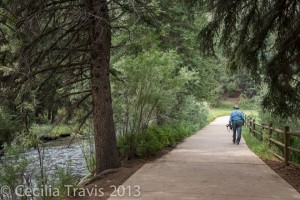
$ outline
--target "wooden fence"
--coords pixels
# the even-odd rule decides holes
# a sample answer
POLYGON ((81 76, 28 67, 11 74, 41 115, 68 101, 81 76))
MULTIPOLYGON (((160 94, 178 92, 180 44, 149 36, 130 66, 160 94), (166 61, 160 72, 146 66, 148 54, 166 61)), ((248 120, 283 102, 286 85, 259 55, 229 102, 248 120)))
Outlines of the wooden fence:
POLYGON ((283 156, 279 155, 276 153, 272 151, 274 155, 285 163, 285 165, 292 165, 300 169, 300 164, 295 163, 291 161, 291 152, 293 152, 300 155, 300 149, 295 148, 291 146, 291 136, 294 136, 300 139, 300 133, 298 132, 291 132, 288 126, 285 126, 283 130, 272 127, 272 123, 269 123, 268 125, 256 123, 255 119, 245 116, 246 120, 245 124, 249 131, 251 135, 255 136, 257 138, 262 141, 263 139, 263 130, 267 130, 266 138, 264 138, 268 140, 269 148, 273 144, 280 148, 283 152, 283 156), (275 133, 278 136, 282 136, 284 142, 279 141, 275 139, 272 137, 275 133))

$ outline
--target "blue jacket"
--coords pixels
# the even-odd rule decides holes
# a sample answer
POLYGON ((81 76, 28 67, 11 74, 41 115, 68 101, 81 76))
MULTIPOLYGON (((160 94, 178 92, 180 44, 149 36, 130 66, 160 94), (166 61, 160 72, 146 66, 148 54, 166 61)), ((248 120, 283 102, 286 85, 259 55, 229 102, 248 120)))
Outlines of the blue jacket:
POLYGON ((245 119, 244 116, 242 112, 238 110, 235 110, 231 112, 229 122, 231 125, 233 121, 243 121, 244 123, 245 119))

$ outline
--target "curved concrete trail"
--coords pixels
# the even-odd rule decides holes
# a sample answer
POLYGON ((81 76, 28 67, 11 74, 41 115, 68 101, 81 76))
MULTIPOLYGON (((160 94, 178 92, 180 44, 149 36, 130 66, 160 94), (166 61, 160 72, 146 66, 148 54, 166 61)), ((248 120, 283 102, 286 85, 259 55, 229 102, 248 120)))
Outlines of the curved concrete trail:
POLYGON ((119 195, 116 191, 114 194, 120 197, 110 197, 109 200, 130 199, 156 200, 242 200, 240 199, 251 200, 296 199, 300 200, 300 194, 274 172, 247 147, 244 140, 241 140, 240 145, 236 145, 231 142, 232 138, 231 133, 227 132, 225 125, 228 121, 228 117, 220 117, 194 135, 188 138, 175 149, 168 154, 159 159, 154 162, 146 164, 125 182, 122 188, 119 188, 119 195), (141 194, 138 198, 133 196, 138 194, 138 188, 134 186, 139 186, 141 194), (124 189, 126 193, 124 197, 122 193, 124 189))

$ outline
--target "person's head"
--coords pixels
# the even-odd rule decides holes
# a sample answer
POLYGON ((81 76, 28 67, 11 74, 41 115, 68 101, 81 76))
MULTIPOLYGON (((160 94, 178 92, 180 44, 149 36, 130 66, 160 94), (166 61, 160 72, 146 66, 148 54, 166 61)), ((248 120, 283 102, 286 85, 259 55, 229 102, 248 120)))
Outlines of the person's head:
POLYGON ((238 110, 239 109, 238 105, 235 105, 233 106, 234 110, 238 110))

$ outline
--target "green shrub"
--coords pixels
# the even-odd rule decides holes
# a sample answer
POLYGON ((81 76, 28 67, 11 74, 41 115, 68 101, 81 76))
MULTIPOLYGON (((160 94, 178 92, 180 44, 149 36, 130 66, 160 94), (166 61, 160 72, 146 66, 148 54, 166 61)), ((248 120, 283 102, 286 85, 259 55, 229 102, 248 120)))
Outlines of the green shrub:
MULTIPOLYGON (((291 139, 291 146, 297 149, 300 149, 300 138, 298 137, 292 136, 291 139)), ((291 160, 296 163, 300 164, 300 153, 294 152, 296 151, 291 151, 291 160)))
POLYGON ((171 147, 175 146, 177 143, 178 142, 174 136, 174 129, 173 131, 172 127, 168 126, 163 127, 161 128, 168 138, 168 143, 167 145, 171 147))
MULTIPOLYGON (((261 113, 260 111, 259 116, 261 122, 266 123, 272 122, 273 126, 274 127, 283 130, 285 126, 289 126, 291 132, 297 132, 299 131, 300 123, 300 118, 284 118, 280 116, 273 114, 267 110, 265 110, 261 109, 261 113)), ((299 137, 291 136, 291 140, 290 142, 292 147, 299 149, 300 149, 300 139, 299 137)), ((296 163, 300 164, 300 154, 296 152, 292 151, 291 152, 291 160, 296 163)), ((284 135, 279 133, 273 132, 272 138, 283 143, 284 143, 284 135)), ((281 148, 275 145, 272 145, 272 150, 278 154, 283 156, 283 148, 281 148)))
POLYGON ((56 166, 56 171, 52 181, 52 187, 54 188, 58 188, 60 192, 60 196, 59 199, 64 199, 68 194, 68 192, 66 186, 69 185, 74 185, 76 181, 74 177, 71 172, 71 161, 68 161, 66 165, 67 166, 62 167, 58 166, 57 168, 56 166))
POLYGON ((16 133, 20 131, 21 130, 21 126, 15 121, 10 113, 4 109, 0 108, 0 146, 4 143, 8 143, 12 141, 16 135, 16 133))
POLYGON ((155 140, 158 140, 161 144, 162 147, 165 147, 170 145, 170 141, 169 141, 171 137, 171 136, 167 129, 162 128, 158 126, 153 126, 148 129, 146 134, 149 135, 153 135, 155 138, 155 140))
POLYGON ((179 125, 174 126, 174 129, 177 136, 177 140, 178 142, 183 140, 186 137, 190 136, 192 133, 191 127, 187 127, 189 126, 183 124, 179 124, 179 125))
POLYGON ((242 94, 241 93, 240 98, 239 106, 244 109, 250 110, 254 110, 255 108, 255 111, 258 107, 256 98, 254 98, 254 97, 250 99, 246 97, 244 97, 246 96, 242 94))
MULTIPOLYGON (((256 138, 250 134, 247 128, 243 128, 243 138, 244 138, 246 142, 248 147, 257 155, 262 158, 263 158, 267 159, 272 157, 273 156, 271 152, 268 147, 268 145, 266 142, 262 142, 260 141, 256 138)), ((265 133, 263 137, 264 139, 266 138, 265 135, 266 135, 265 133)))
POLYGON ((138 134, 134 133, 128 133, 118 136, 117 141, 117 145, 119 152, 121 158, 125 158, 129 156, 130 152, 130 148, 131 149, 135 150, 137 147, 137 138, 138 134))
POLYGON ((182 123, 174 126, 168 125, 160 127, 155 125, 150 127, 143 133, 136 134, 128 133, 118 137, 118 146, 119 152, 122 158, 128 157, 130 153, 130 149, 134 149, 137 156, 142 157, 146 157, 154 155, 164 148, 167 147, 172 147, 174 146, 190 135, 195 132, 200 125, 191 125, 182 123))
POLYGON ((149 156, 154 155, 160 150, 164 147, 162 143, 159 141, 159 137, 156 136, 154 132, 149 132, 147 133, 146 133, 141 141, 138 141, 137 148, 137 155, 141 157, 147 157, 149 156))
MULTIPOLYGON (((15 190, 19 185, 23 184, 23 176, 29 163, 29 162, 23 154, 19 154, 22 148, 14 142, 12 142, 10 146, 6 145, 5 148, 6 150, 5 155, 2 160, 0 164, 0 189, 2 186, 6 186, 10 188, 10 191, 15 191, 15 190)), ((15 192, 11 192, 11 195, 12 199, 17 199, 15 192)), ((0 200, 1 198, 1 193, 0 195, 0 200)))
POLYGON ((127 157, 129 155, 130 145, 126 142, 125 137, 121 136, 118 137, 118 142, 117 144, 119 152, 120 157, 123 158, 127 157))

